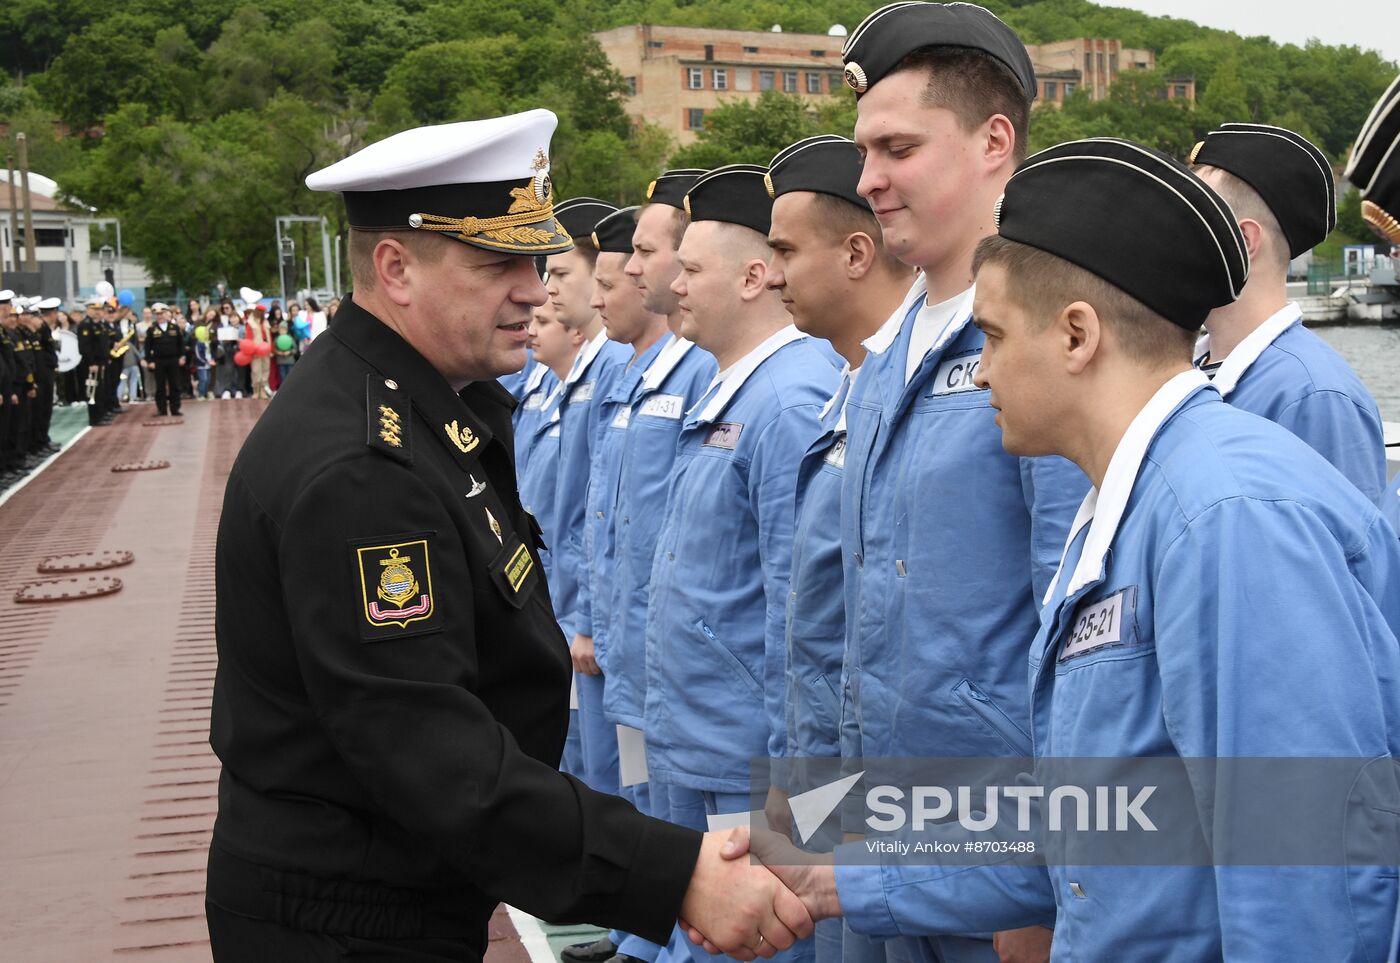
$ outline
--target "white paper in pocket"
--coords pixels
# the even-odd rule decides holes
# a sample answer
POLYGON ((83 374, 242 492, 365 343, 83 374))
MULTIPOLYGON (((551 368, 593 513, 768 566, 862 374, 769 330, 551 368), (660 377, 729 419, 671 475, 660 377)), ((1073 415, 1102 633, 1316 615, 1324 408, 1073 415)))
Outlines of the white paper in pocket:
POLYGON ((649 779, 646 760, 644 732, 624 725, 616 725, 619 754, 619 769, 620 785, 626 787, 646 783, 649 779))
POLYGON ((707 827, 710 832, 728 831, 741 827, 763 830, 768 829, 765 815, 762 811, 754 812, 743 812, 707 815, 707 827))
POLYGON ((569 699, 569 708, 576 711, 579 707, 577 688, 577 679, 576 675, 571 675, 571 687, 569 699))

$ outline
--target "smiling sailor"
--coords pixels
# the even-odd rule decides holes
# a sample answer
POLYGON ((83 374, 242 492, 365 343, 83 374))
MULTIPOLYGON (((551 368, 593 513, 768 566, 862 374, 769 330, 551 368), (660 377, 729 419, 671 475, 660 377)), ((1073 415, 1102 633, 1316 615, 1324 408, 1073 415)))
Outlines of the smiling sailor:
MULTIPOLYGON (((879 868, 838 859, 835 868, 803 869, 799 888, 817 917, 845 910, 879 918, 878 932, 994 930, 1055 913, 1055 961, 1154 960, 1386 960, 1395 908, 1393 761, 1400 743, 1400 548, 1377 508, 1312 448, 1273 422, 1226 404, 1191 360, 1196 332, 1208 312, 1237 298, 1249 273, 1245 241, 1227 204, 1176 160, 1127 141, 1098 139, 1062 144, 1029 158, 1008 184, 999 213, 999 233, 977 247, 975 316, 986 337, 977 383, 990 390, 1007 450, 1025 456, 1063 455, 1079 465, 1094 485, 1080 506, 1028 655, 1036 759, 1199 760, 1172 811, 1158 810, 1204 843, 1203 858, 1136 866, 1061 849, 1045 866, 910 864, 892 856, 879 868), (1297 797, 1307 773, 1348 772, 1322 792, 1316 834, 1329 844, 1306 860, 1269 859, 1289 841, 1265 832, 1261 850, 1240 851, 1250 812, 1267 814, 1287 797, 1229 777, 1242 758, 1262 758, 1296 776, 1288 794, 1297 797), (1383 807, 1351 794, 1355 775, 1378 760, 1376 788, 1392 787, 1383 807), (1380 827, 1373 849, 1348 849, 1339 827, 1354 814, 1356 825, 1380 827), (883 876, 904 880, 897 899, 885 900, 883 876)), ((1315 828, 1306 819, 1287 827, 1300 836, 1315 828)))
POLYGON ((1228 123, 1210 132, 1192 153, 1193 170, 1231 204, 1246 242, 1251 264, 1250 277, 1238 301, 1213 310, 1204 323, 1208 333, 1196 346, 1197 363, 1230 403, 1283 425, 1324 456, 1371 500, 1380 502, 1386 478, 1383 430, 1377 404, 1350 366, 1326 342, 1304 327, 1300 305, 1287 299, 1286 278, 1289 261, 1320 244, 1335 225, 1335 191, 1330 163, 1312 143, 1294 132, 1278 127, 1248 123, 1228 123))

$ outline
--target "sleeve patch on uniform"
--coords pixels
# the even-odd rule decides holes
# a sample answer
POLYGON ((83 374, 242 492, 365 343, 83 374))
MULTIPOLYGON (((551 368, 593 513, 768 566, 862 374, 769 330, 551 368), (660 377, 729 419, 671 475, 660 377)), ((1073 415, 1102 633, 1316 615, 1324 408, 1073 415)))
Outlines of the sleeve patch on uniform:
POLYGON ((427 631, 440 627, 441 618, 437 615, 433 587, 429 540, 426 536, 399 541, 352 545, 357 563, 361 599, 362 637, 371 641, 427 631))

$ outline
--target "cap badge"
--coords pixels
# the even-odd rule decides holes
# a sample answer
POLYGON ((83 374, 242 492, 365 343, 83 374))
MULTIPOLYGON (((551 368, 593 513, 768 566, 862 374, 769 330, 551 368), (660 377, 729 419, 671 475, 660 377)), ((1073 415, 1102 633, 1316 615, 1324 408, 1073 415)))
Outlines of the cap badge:
POLYGON ((684 211, 687 216, 692 216, 691 205, 688 193, 683 198, 683 207, 684 211))
POLYGON ((843 72, 843 77, 846 84, 858 93, 864 93, 868 88, 868 78, 862 66, 856 62, 851 62, 846 65, 843 72))
POLYGON ((414 229, 422 228, 423 220, 423 215, 420 213, 414 213, 409 216, 408 221, 410 227, 414 229))
POLYGON ((657 180, 654 179, 648 184, 645 195, 647 200, 651 200, 657 184, 657 180))
MULTIPOLYGON (((544 149, 537 149, 532 162, 532 168, 536 171, 532 183, 535 200, 542 205, 549 203, 552 198, 552 182, 549 175, 549 162, 544 149)), ((510 211, 515 212, 514 205, 510 211)))
POLYGON ((770 199, 776 199, 776 194, 774 185, 769 172, 764 172, 763 179, 766 191, 770 199))
POLYGON ((1189 164, 1195 164, 1198 156, 1205 145, 1205 140, 1196 143, 1189 156, 1188 161, 1189 164))
POLYGON ((469 453, 479 445, 480 441, 471 428, 466 426, 458 427, 458 421, 454 420, 444 426, 446 434, 456 447, 463 453, 469 453))
POLYGON ((1004 191, 998 198, 995 203, 993 213, 994 221, 994 225, 999 231, 1002 217, 1002 211, 1005 198, 1004 191))

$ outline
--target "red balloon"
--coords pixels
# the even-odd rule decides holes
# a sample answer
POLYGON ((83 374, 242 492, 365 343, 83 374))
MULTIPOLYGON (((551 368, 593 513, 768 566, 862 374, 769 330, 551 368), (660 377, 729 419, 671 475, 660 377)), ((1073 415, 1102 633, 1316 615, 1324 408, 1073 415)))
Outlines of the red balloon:
POLYGON ((256 344, 256 349, 255 354, 258 356, 265 357, 271 355, 274 347, 268 342, 260 342, 256 344))
POLYGON ((247 366, 251 363, 251 358, 248 354, 241 350, 234 354, 234 361, 237 366, 247 366))
POLYGON ((239 351, 245 354, 250 355, 254 353, 255 349, 255 342, 251 339, 242 339, 239 343, 239 351))

